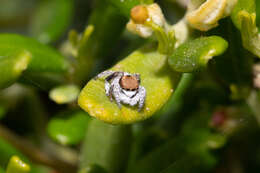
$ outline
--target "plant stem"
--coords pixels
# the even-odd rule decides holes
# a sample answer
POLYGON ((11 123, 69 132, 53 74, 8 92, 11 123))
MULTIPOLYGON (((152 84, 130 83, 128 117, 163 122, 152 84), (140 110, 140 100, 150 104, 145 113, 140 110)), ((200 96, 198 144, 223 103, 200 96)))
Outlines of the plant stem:
POLYGON ((8 129, 2 125, 0 125, 0 137, 4 139, 19 150, 31 160, 36 163, 45 165, 50 167, 60 172, 65 173, 75 173, 77 169, 78 168, 74 165, 65 161, 61 160, 54 156, 42 151, 36 146, 32 143, 17 135, 12 132, 8 129))

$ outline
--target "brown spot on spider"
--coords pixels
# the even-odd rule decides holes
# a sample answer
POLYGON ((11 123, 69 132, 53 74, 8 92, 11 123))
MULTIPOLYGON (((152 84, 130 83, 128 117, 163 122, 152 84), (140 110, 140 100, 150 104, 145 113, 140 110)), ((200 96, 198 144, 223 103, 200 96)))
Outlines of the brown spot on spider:
POLYGON ((120 81, 120 86, 124 89, 133 91, 131 90, 135 90, 138 89, 139 85, 138 79, 134 76, 123 76, 120 81))

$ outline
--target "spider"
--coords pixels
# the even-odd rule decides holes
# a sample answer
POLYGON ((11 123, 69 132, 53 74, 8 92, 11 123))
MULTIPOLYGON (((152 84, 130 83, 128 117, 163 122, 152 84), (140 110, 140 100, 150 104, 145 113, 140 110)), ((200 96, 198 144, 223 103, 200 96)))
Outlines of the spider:
POLYGON ((119 71, 105 71, 95 76, 95 80, 99 78, 106 77, 105 80, 105 92, 108 97, 109 97, 111 102, 112 102, 114 98, 119 108, 121 108, 121 102, 125 104, 127 104, 131 106, 134 106, 138 104, 138 111, 140 112, 142 109, 144 105, 146 96, 146 91, 144 87, 140 85, 140 74, 133 74, 125 72, 119 71))

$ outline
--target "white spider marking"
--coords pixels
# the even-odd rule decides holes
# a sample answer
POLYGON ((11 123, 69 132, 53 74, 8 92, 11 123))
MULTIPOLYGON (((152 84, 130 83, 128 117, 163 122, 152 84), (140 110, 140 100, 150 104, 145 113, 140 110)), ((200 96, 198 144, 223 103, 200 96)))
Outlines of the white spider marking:
POLYGON ((139 85, 140 83, 140 75, 138 74, 133 74, 125 72, 117 71, 104 71, 96 76, 95 79, 106 77, 105 80, 105 92, 108 97, 109 97, 111 102, 113 101, 113 97, 119 108, 121 108, 121 103, 130 105, 131 106, 136 106, 138 103, 138 111, 141 111, 145 103, 146 93, 146 91, 144 87, 139 85), (120 80, 125 76, 130 76, 139 81, 137 89, 129 90, 127 90, 121 87, 120 82, 120 80))

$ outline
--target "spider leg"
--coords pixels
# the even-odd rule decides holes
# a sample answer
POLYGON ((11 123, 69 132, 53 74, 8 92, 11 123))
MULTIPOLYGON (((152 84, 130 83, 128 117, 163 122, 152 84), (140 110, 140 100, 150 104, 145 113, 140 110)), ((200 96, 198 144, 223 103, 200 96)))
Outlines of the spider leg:
POLYGON ((106 96, 109 96, 110 93, 111 87, 110 83, 106 80, 105 81, 105 90, 106 96))
POLYGON ((121 100, 120 91, 120 87, 117 81, 112 81, 116 83, 113 83, 113 87, 112 94, 114 98, 116 103, 121 110, 121 100))
POLYGON ((121 105, 121 100, 120 99, 116 94, 115 99, 115 100, 119 108, 120 110, 122 106, 121 105))
POLYGON ((134 74, 134 75, 138 81, 139 85, 141 82, 140 75, 141 74, 138 73, 134 74))
POLYGON ((138 111, 140 112, 142 109, 145 103, 146 95, 146 91, 144 87, 140 86, 139 88, 138 97, 139 95, 139 100, 138 111))
POLYGON ((96 76, 94 78, 96 81, 99 77, 100 78, 107 76, 110 76, 114 74, 116 72, 112 71, 108 70, 109 71, 104 71, 100 73, 96 76))
POLYGON ((109 96, 111 102, 113 102, 113 87, 115 86, 112 85, 109 90, 109 92, 107 96, 109 96))

